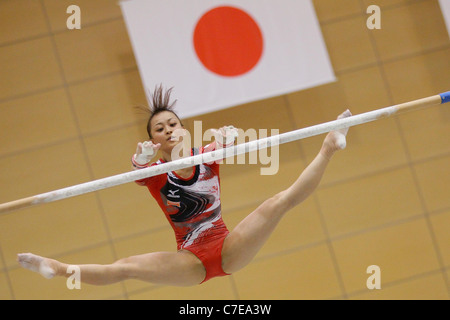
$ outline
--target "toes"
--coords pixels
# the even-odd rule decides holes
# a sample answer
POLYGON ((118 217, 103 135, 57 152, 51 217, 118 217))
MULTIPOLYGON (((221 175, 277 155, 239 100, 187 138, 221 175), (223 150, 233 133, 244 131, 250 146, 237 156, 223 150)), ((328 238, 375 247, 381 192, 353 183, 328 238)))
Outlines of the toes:
POLYGON ((352 114, 348 108, 347 110, 342 113, 342 114, 338 116, 338 119, 340 119, 352 116, 352 114))
POLYGON ((50 267, 46 262, 43 257, 38 256, 30 253, 23 253, 17 255, 17 261, 22 267, 32 271, 40 273, 44 278, 50 279, 55 276, 55 270, 50 267))
POLYGON ((39 260, 38 257, 30 253, 24 253, 22 254, 18 254, 17 259, 17 260, 21 266, 32 271, 38 271, 40 262, 40 258, 39 260))

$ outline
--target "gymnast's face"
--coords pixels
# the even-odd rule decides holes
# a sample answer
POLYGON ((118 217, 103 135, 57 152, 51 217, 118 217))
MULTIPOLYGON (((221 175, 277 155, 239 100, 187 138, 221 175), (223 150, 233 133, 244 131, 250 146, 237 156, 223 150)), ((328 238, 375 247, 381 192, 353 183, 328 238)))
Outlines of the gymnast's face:
POLYGON ((155 115, 151 120, 151 130, 152 142, 155 144, 161 143, 161 149, 164 153, 164 151, 170 152, 172 148, 176 145, 181 142, 182 139, 176 138, 185 130, 180 120, 173 112, 168 111, 164 111, 155 115))

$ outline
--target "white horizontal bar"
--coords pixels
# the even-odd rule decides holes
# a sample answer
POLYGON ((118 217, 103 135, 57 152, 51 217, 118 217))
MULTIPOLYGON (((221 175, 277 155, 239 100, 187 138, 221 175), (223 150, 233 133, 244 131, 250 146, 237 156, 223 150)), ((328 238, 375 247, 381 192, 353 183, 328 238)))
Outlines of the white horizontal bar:
POLYGON ((428 106, 440 104, 448 101, 449 93, 438 95, 372 111, 316 125, 269 137, 256 140, 241 144, 235 146, 165 163, 147 168, 120 174, 84 183, 22 199, 6 203, 0 205, 0 213, 41 203, 46 203, 80 195, 108 188, 165 173, 197 165, 203 163, 213 162, 226 158, 302 139, 322 134, 328 132, 358 125, 388 117, 394 114, 428 106))

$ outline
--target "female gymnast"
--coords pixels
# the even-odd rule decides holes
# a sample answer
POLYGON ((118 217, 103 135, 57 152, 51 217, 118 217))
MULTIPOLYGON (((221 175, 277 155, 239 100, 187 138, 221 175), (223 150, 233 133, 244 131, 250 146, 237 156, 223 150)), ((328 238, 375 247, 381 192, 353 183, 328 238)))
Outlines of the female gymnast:
MULTIPOLYGON (((238 224, 232 231, 228 231, 222 219, 221 212, 219 170, 219 163, 202 164, 137 181, 138 184, 147 187, 164 212, 175 233, 178 251, 174 252, 156 252, 128 257, 107 265, 91 264, 78 265, 81 272, 81 282, 97 285, 106 285, 129 279, 137 279, 161 285, 184 286, 198 285, 214 277, 230 275, 248 265, 269 237, 285 213, 305 200, 317 187, 328 164, 335 152, 345 148, 348 128, 328 133, 318 154, 291 186, 265 201, 238 224)), ((156 165, 173 160, 173 151, 178 144, 182 143, 183 125, 173 109, 174 103, 170 102, 170 89, 165 92, 161 86, 156 88, 152 98, 151 113, 147 126, 150 141, 138 143, 136 152, 132 158, 133 167, 138 170, 152 165, 156 165), (163 157, 154 163, 150 164, 151 159, 159 149, 163 157)), ((67 272, 69 265, 56 260, 39 256, 30 253, 18 254, 18 262, 23 267, 39 273, 48 279, 57 276, 70 277, 67 272)), ((192 155, 232 145, 237 132, 231 127, 225 127, 215 131, 215 141, 206 147, 192 148, 192 155)), ((337 118, 348 117, 352 114, 347 110, 337 118)))

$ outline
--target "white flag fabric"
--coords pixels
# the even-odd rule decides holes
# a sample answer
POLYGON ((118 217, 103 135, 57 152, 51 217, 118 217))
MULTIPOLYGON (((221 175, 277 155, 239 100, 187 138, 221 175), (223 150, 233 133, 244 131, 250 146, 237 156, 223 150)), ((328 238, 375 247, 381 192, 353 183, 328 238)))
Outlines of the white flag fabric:
POLYGON ((450 0, 439 0, 441 8, 445 21, 449 35, 450 38, 450 0))
POLYGON ((176 109, 180 117, 184 118, 206 113, 241 104, 308 88, 335 81, 335 77, 311 0, 128 0, 120 3, 144 87, 151 93, 156 85, 163 84, 165 88, 174 87, 173 96, 178 100, 176 109))

